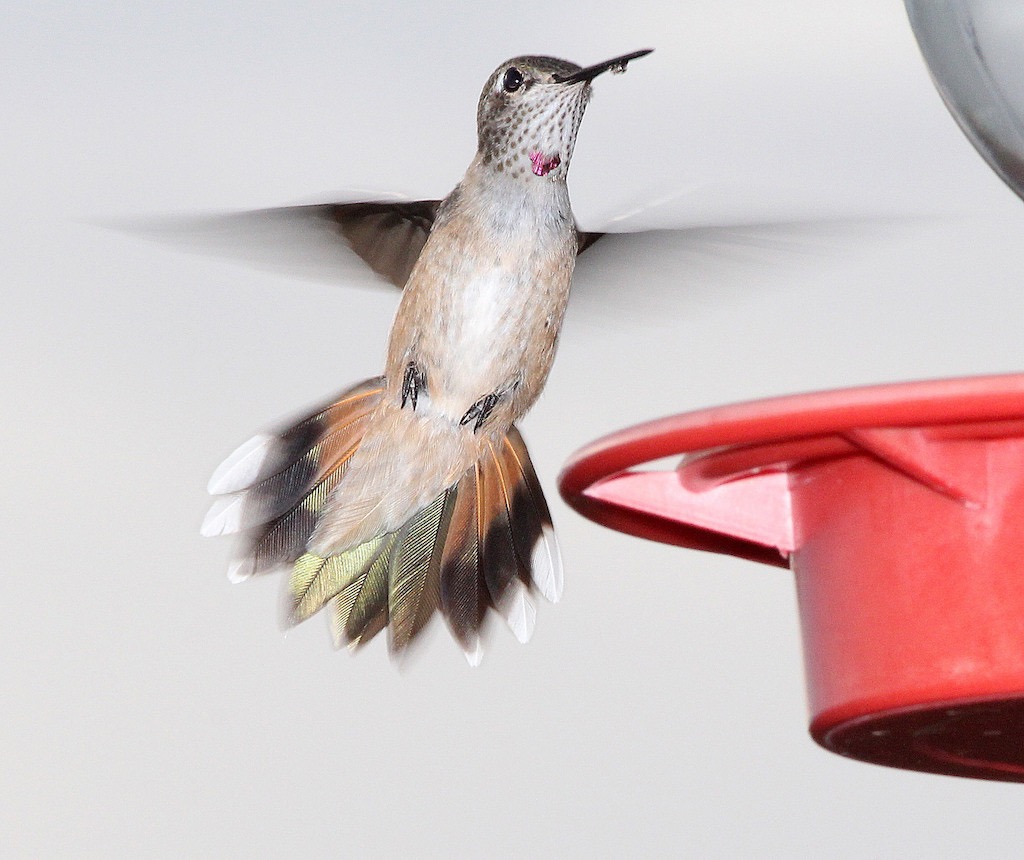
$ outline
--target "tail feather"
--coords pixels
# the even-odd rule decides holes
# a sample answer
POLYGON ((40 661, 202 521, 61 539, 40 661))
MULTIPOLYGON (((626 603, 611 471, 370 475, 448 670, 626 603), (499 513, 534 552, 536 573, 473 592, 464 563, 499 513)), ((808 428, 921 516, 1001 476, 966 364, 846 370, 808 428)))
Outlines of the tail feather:
POLYGON ((479 503, 482 517, 485 524, 482 571, 492 606, 500 612, 505 604, 506 595, 513 580, 523 576, 522 563, 517 554, 511 530, 511 508, 508 490, 504 483, 496 453, 492 444, 482 458, 479 503))
POLYGON ((563 568, 559 548, 554 532, 551 515, 525 443, 517 429, 513 426, 505 438, 507 453, 506 462, 510 469, 517 492, 513 522, 513 533, 520 536, 520 551, 528 555, 533 582, 549 602, 556 603, 560 600, 563 589, 563 568), (531 543, 524 539, 529 536, 531 543))
POLYGON ((397 655, 416 639, 437 609, 472 664, 480 661, 481 635, 490 607, 503 616, 517 637, 525 642, 533 631, 536 609, 530 594, 535 588, 554 603, 562 592, 562 569, 549 511, 523 440, 514 426, 504 437, 487 444, 479 461, 397 529, 328 556, 310 551, 310 537, 325 515, 325 501, 342 480, 385 387, 379 377, 348 390, 334 402, 274 437, 258 437, 235 452, 211 479, 211 489, 231 496, 207 517, 229 531, 232 524, 246 526, 243 560, 235 569, 235 579, 290 564, 285 606, 286 624, 298 624, 331 603, 330 621, 336 645, 360 646, 387 627, 390 651, 397 655))
POLYGON ((385 384, 383 377, 375 377, 351 387, 323 407, 276 435, 259 434, 241 445, 215 471, 208 484, 208 491, 213 495, 222 495, 250 489, 280 473, 302 469, 315 462, 307 459, 307 454, 331 432, 336 432, 352 421, 369 414, 379 400, 385 384))
MULTIPOLYGON (((337 483, 354 452, 358 447, 370 415, 361 410, 345 417, 347 422, 333 427, 300 455, 294 463, 278 472, 263 479, 255 486, 247 489, 242 528, 273 522, 297 506, 315 488, 326 483, 337 483)), ((360 406, 373 405, 364 398, 360 406)))
POLYGON ((244 530, 242 561, 233 568, 233 579, 242 579, 296 562, 303 554, 322 507, 331 492, 344 476, 351 458, 358 447, 370 415, 383 394, 383 378, 374 378, 346 391, 333 402, 276 436, 257 437, 239 448, 211 480, 211 486, 232 494, 214 505, 204 524, 204 533, 227 533, 244 530), (220 527, 215 529, 207 528, 212 521, 220 527), (259 446, 251 444, 257 439, 262 440, 259 446))
POLYGON ((390 590, 389 594, 390 636, 389 644, 393 654, 402 651, 431 618, 439 603, 439 578, 441 559, 457 494, 457 486, 445 491, 400 530, 396 543, 397 549, 393 552, 390 567, 390 590))
POLYGON ((480 465, 478 464, 468 470, 457 485, 458 490, 440 565, 440 608, 451 632, 466 654, 479 653, 480 633, 489 603, 487 588, 480 573, 483 566, 483 550, 485 525, 479 495, 479 481, 480 465))
POLYGON ((309 618, 365 572, 380 554, 384 538, 378 538, 355 547, 347 552, 326 558, 307 553, 300 557, 292 567, 288 591, 289 602, 286 612, 286 624, 293 625, 309 618))
POLYGON ((499 610, 503 616, 508 626, 520 643, 526 644, 532 637, 535 626, 537 612, 535 603, 530 596, 528 587, 518 580, 514 580, 511 585, 499 610))
POLYGON ((517 572, 522 582, 528 586, 532 586, 532 570, 531 559, 534 548, 542 537, 545 523, 550 524, 550 515, 541 493, 537 505, 534 488, 530 484, 530 478, 536 479, 525 446, 518 431, 513 427, 502 441, 500 456, 496 458, 506 506, 508 511, 508 525, 517 560, 517 572))
MULTIPOLYGON (((550 515, 538 483, 524 443, 518 431, 512 427, 497 449, 492 449, 507 515, 494 516, 488 538, 500 539, 507 546, 509 538, 515 558, 517 581, 510 582, 507 592, 503 594, 497 608, 504 616, 510 628, 521 642, 527 642, 532 635, 536 616, 536 608, 529 594, 536 586, 537 566, 535 562, 537 547, 546 543, 546 532, 552 535, 550 515)), ((541 560, 546 561, 551 549, 547 547, 541 555, 541 560)), ((551 589, 546 587, 542 591, 547 597, 551 597, 551 589)), ((545 573, 547 566, 541 565, 540 570, 545 573)))
POLYGON ((378 553, 359 575, 351 580, 333 600, 333 611, 331 621, 333 635, 337 648, 346 643, 355 647, 368 641, 386 626, 388 617, 389 573, 392 552, 397 541, 397 536, 393 534, 385 537, 378 553))

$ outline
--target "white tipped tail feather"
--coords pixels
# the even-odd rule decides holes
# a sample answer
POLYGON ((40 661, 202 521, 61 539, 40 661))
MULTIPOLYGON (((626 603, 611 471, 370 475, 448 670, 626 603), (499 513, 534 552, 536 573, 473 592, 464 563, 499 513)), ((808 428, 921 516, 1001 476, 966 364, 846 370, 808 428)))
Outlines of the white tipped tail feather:
POLYGON ((481 633, 491 608, 503 617, 518 640, 525 643, 533 634, 537 611, 530 593, 536 590, 553 603, 562 594, 562 566, 549 512, 523 440, 514 426, 504 437, 484 443, 480 459, 391 530, 326 547, 313 536, 322 531, 324 518, 333 515, 343 481, 384 396, 384 380, 380 377, 362 383, 279 434, 256 436, 236 450, 212 476, 209 489, 218 496, 202 526, 203 535, 241 533, 244 551, 228 572, 233 581, 287 567, 286 624, 301 622, 329 604, 334 643, 360 646, 386 627, 391 652, 401 653, 417 636, 436 611, 440 611, 471 666, 482 659, 481 633))
POLYGON ((561 599, 564 583, 564 577, 562 561, 560 551, 554 531, 550 524, 544 524, 540 538, 535 545, 531 561, 533 569, 533 578, 542 595, 551 603, 556 603, 561 599))
POLYGON ((212 495, 219 495, 236 492, 248 488, 259 478, 261 466, 269 453, 274 437, 263 434, 257 434, 237 448, 214 472, 208 483, 208 492, 212 495))
POLYGON ((503 613, 507 624, 519 642, 525 644, 531 640, 535 626, 537 610, 535 605, 529 597, 526 587, 520 582, 513 582, 509 589, 511 593, 503 613))

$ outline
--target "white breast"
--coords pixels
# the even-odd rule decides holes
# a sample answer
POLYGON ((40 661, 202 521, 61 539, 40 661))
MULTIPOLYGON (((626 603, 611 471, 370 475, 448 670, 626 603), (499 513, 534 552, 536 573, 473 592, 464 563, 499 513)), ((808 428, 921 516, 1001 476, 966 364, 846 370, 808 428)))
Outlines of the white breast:
POLYGON ((445 326, 449 341, 442 353, 436 356, 436 372, 444 378, 444 393, 437 392, 434 396, 435 405, 451 413, 463 414, 466 408, 482 396, 506 385, 515 372, 515 357, 526 335, 523 331, 523 300, 521 274, 498 268, 469 272, 463 286, 454 297, 445 326))
POLYGON ((513 333, 511 325, 519 315, 513 306, 515 298, 522 302, 522 297, 517 295, 520 285, 520 275, 500 269, 478 272, 468 280, 459 298, 452 321, 452 334, 467 363, 486 365, 493 352, 496 341, 502 342, 513 333))

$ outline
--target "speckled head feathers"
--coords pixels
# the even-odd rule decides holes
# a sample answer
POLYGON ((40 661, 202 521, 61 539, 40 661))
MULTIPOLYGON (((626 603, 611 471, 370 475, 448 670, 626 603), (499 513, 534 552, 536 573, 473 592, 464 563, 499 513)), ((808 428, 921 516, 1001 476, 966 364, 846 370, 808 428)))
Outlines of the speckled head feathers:
POLYGON ((478 152, 482 163, 492 169, 524 180, 547 179, 553 181, 564 181, 572 154, 576 135, 591 92, 589 79, 566 84, 560 80, 583 70, 578 64, 557 58, 542 56, 522 56, 508 60, 496 69, 485 85, 478 105, 478 152))

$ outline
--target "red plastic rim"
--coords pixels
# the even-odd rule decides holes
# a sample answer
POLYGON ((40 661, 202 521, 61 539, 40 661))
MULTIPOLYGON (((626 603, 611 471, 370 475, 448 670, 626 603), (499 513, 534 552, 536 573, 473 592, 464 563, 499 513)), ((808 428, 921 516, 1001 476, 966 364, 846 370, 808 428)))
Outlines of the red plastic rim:
POLYGON ((828 453, 828 446, 846 447, 848 432, 860 428, 928 428, 931 438, 986 438, 1024 434, 1024 373, 861 387, 773 398, 717 407, 662 418, 609 434, 573 453, 559 477, 559 490, 564 499, 581 514, 609 528, 675 545, 725 553, 785 567, 788 549, 695 524, 685 517, 636 501, 659 494, 665 472, 635 472, 638 466, 668 457, 688 455, 681 467, 683 485, 692 489, 755 475, 766 470, 784 472, 801 461, 828 453), (608 483, 627 478, 632 486, 630 493, 616 493, 608 483), (728 456, 738 456, 733 469, 729 467, 728 456))

